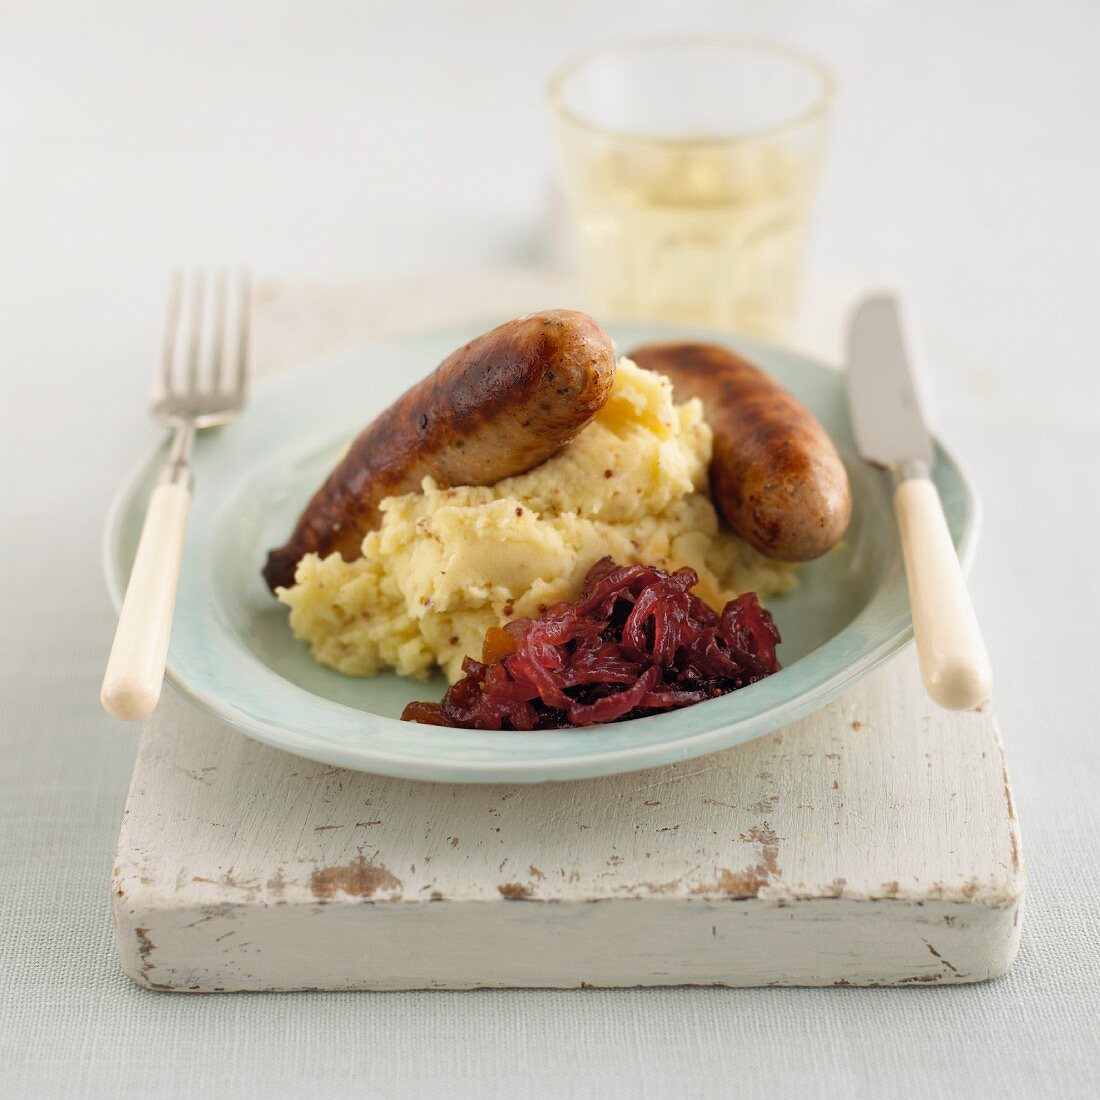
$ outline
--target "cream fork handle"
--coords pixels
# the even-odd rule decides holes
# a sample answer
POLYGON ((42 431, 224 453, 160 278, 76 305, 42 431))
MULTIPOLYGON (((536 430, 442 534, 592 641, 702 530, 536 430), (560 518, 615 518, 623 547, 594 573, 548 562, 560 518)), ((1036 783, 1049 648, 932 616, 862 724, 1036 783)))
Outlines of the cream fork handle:
POLYGON ((157 706, 161 691, 181 561, 183 543, 191 496, 186 484, 164 483, 156 487, 150 500, 101 690, 101 702, 109 714, 122 720, 137 720, 147 718, 157 706))
POLYGON ((894 493, 894 506, 900 530, 917 648, 923 680, 929 696, 942 707, 959 710, 977 707, 989 698, 992 677, 988 655, 947 526, 939 494, 928 477, 913 477, 899 483, 894 493))

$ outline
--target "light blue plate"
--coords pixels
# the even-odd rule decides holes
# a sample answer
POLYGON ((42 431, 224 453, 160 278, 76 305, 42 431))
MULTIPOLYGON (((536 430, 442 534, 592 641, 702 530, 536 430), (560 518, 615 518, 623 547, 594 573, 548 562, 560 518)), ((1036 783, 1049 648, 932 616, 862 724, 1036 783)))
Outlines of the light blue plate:
MULTIPOLYGON (((529 733, 455 730, 400 722, 398 717, 407 701, 441 695, 443 679, 424 685, 387 674, 370 679, 348 678, 316 664, 286 626, 286 610, 270 596, 259 574, 267 548, 283 543, 297 515, 330 468, 340 447, 377 413, 457 347, 490 325, 379 343, 258 386, 243 417, 230 427, 201 433, 195 449, 196 492, 189 523, 168 662, 168 678, 186 698, 256 739, 314 760, 385 775, 452 782, 534 782, 612 774, 695 757, 757 737, 819 708, 910 642, 912 627, 887 478, 855 458, 841 374, 771 345, 707 334, 748 354, 803 400, 831 433, 848 465, 854 496, 854 518, 844 547, 802 569, 799 590, 769 603, 782 635, 782 671, 748 688, 677 712, 582 730, 529 733)), ((146 501, 163 452, 158 449, 123 486, 109 520, 105 550, 108 585, 118 605, 138 539, 146 501)), ((976 528, 976 499, 957 463, 938 447, 935 475, 954 540, 966 559, 976 528)), ((611 333, 621 351, 649 341, 700 338, 700 333, 667 327, 619 325, 611 333)))

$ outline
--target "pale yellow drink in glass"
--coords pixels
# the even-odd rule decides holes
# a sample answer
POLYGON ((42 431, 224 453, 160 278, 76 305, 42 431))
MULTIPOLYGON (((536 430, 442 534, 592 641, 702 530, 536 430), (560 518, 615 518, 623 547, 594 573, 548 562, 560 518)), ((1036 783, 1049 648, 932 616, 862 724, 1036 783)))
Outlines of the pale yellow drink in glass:
POLYGON ((692 323, 730 328, 765 337, 781 336, 793 313, 813 197, 822 161, 831 83, 821 69, 782 50, 751 44, 691 40, 678 43, 638 44, 596 54, 566 67, 551 86, 564 183, 576 219, 582 271, 593 311, 602 317, 692 323))

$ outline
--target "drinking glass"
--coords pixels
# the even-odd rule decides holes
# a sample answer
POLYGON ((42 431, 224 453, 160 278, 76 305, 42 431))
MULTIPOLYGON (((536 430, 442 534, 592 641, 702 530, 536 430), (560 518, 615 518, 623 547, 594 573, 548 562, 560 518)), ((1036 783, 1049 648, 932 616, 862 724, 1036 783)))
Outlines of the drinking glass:
POLYGON ((625 43, 585 54, 565 64, 551 79, 548 94, 554 119, 564 189, 575 216, 583 275, 592 309, 601 316, 650 321, 677 321, 731 328, 763 337, 781 336, 793 315, 813 200, 823 161, 834 83, 827 69, 816 60, 780 45, 743 39, 690 37, 625 43))

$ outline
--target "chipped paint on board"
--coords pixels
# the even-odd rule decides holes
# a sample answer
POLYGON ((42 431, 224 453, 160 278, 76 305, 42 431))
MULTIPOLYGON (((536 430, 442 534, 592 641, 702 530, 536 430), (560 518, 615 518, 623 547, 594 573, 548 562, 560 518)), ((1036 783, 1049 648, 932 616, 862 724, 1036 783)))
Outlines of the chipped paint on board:
POLYGON ((402 882, 383 865, 369 860, 361 853, 347 864, 317 868, 312 872, 310 884, 313 893, 317 898, 330 899, 340 892, 353 897, 368 899, 380 891, 400 893, 402 882))

